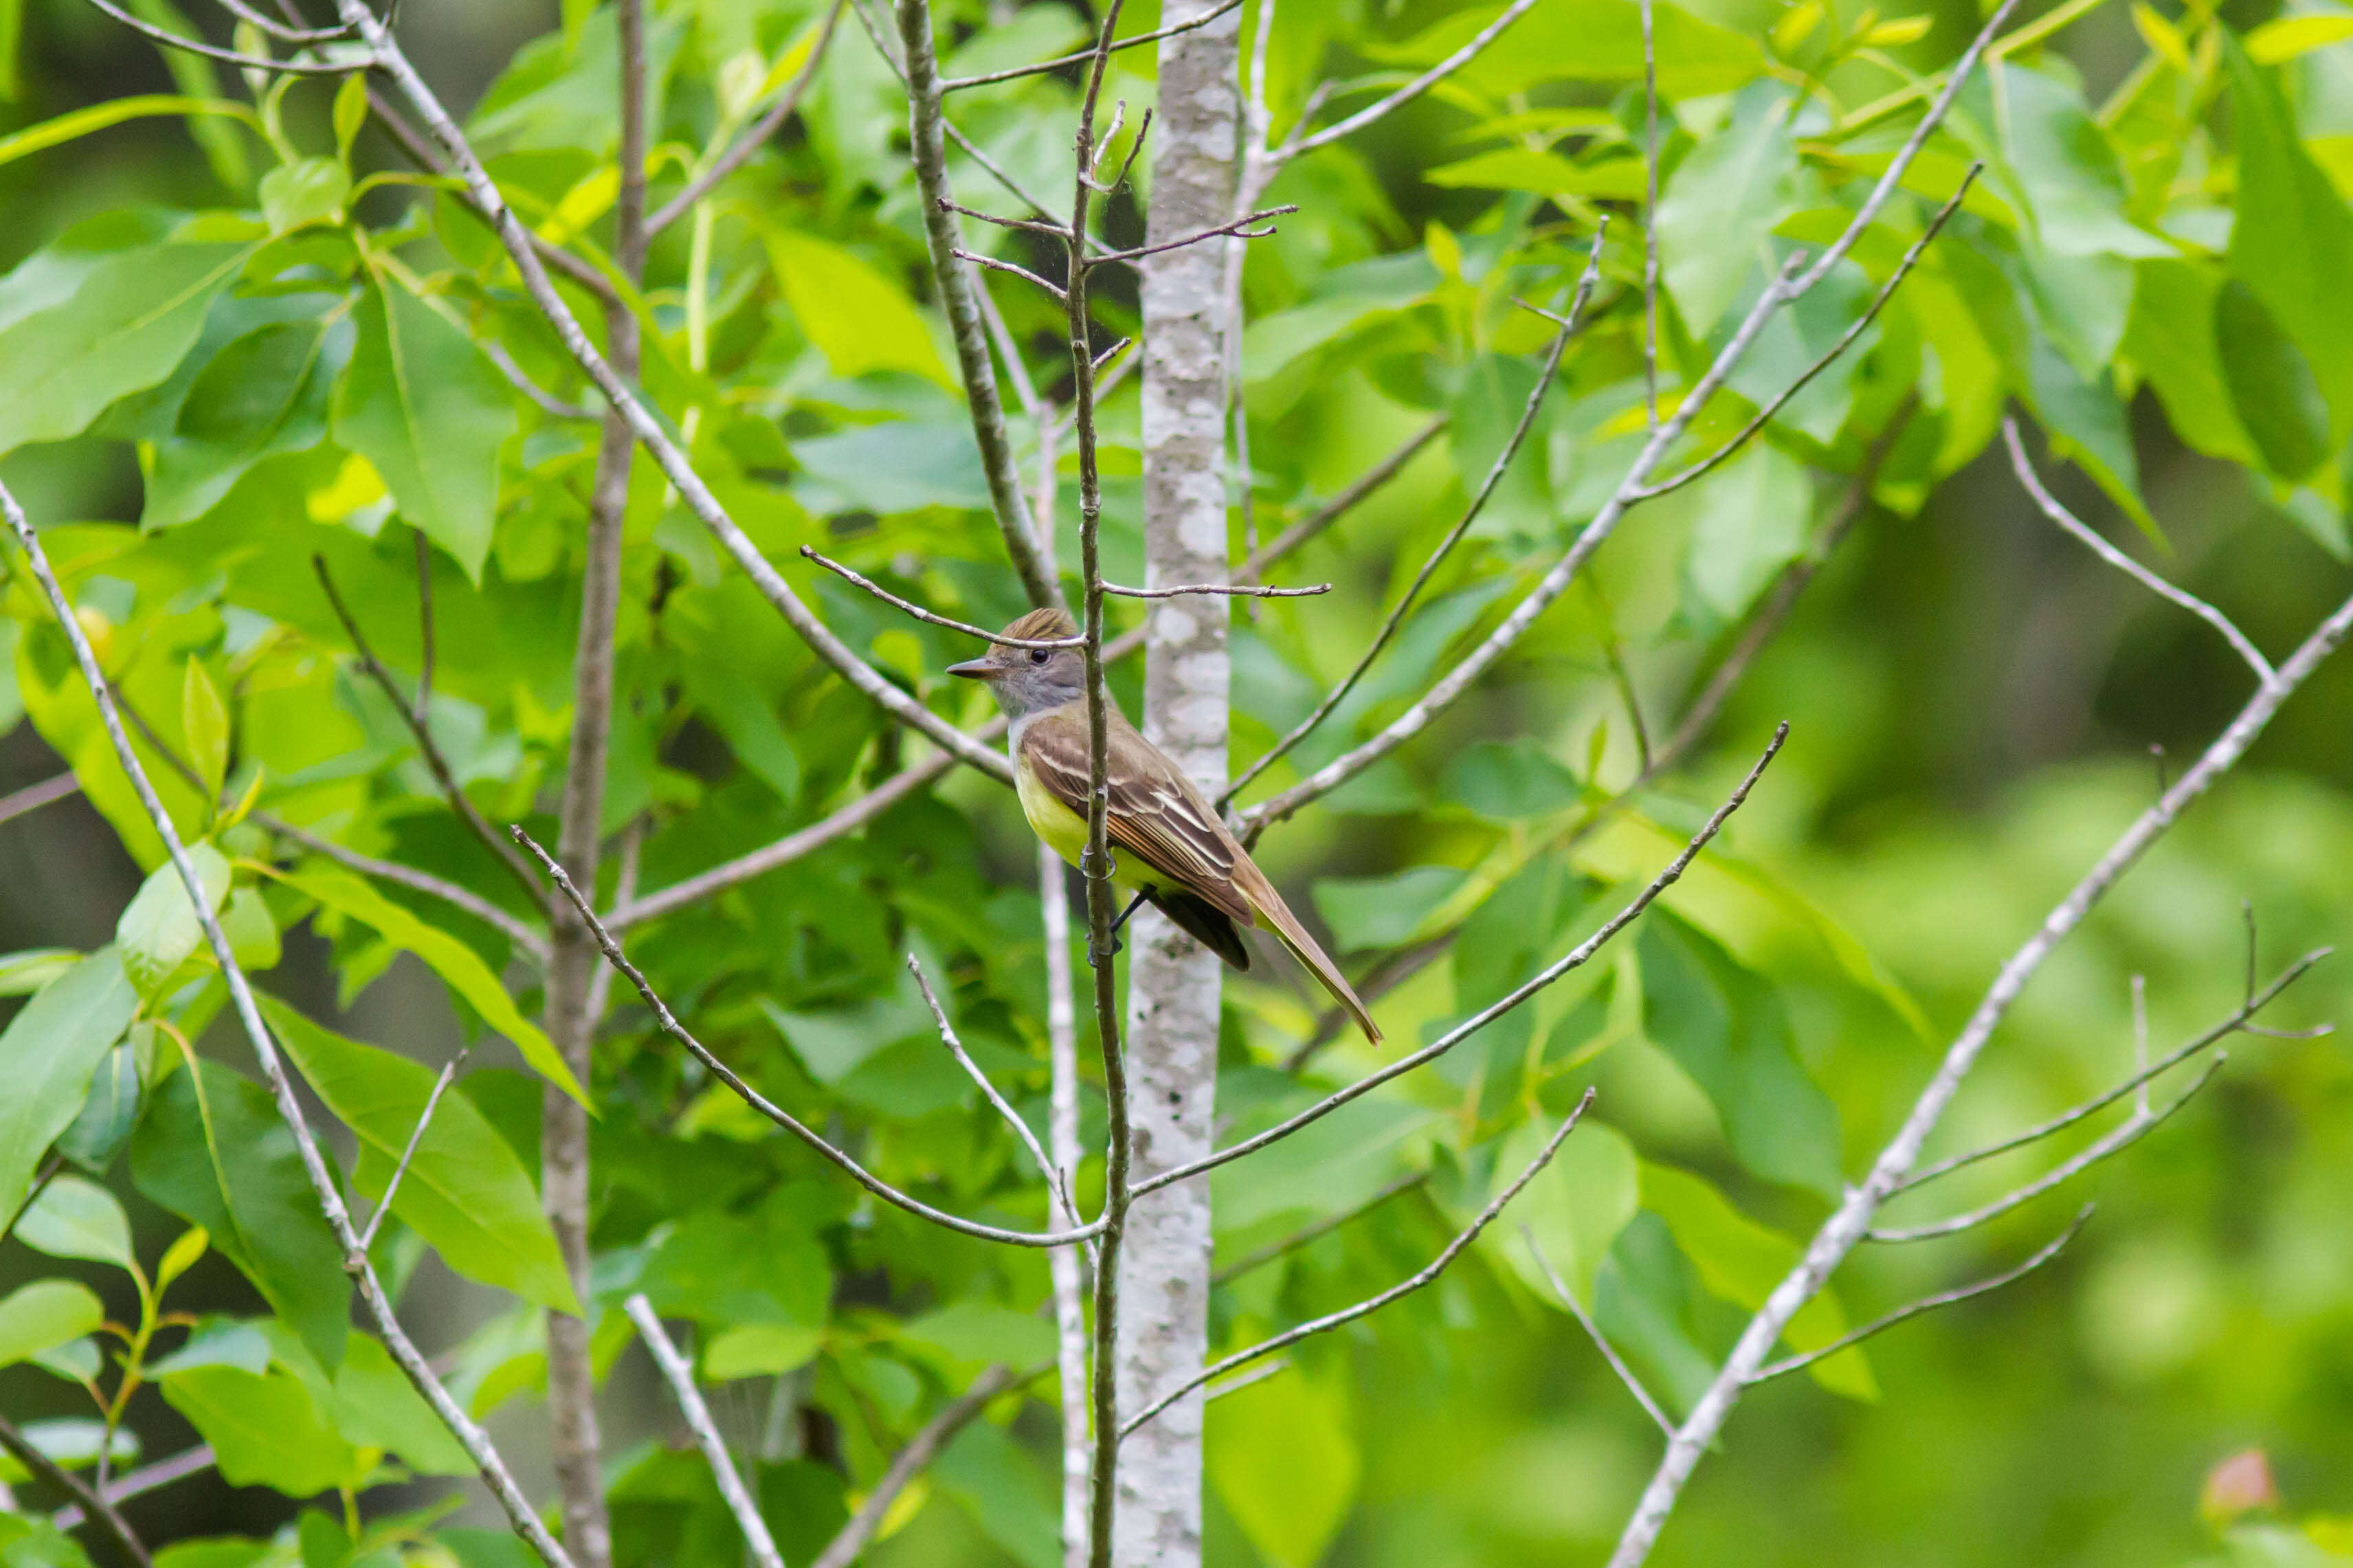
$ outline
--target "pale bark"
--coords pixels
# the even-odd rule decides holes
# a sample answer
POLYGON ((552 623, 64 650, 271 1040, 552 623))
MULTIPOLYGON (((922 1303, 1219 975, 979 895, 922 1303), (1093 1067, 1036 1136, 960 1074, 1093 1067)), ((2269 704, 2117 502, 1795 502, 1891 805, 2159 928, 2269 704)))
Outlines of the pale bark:
MULTIPOLYGON (((1143 262, 1143 418, 1147 585, 1229 580, 1225 464, 1225 244, 1203 244, 1155 255, 1143 262)), ((1210 1150, 1221 976, 1219 959, 1148 909, 1131 923, 1129 1053, 1136 1180, 1201 1157, 1210 1150)), ((1122 1257, 1118 1407, 1135 1411, 1205 1363, 1211 1237, 1208 1186, 1198 1181, 1175 1184, 1134 1205, 1122 1257)), ((1157 244, 1212 228, 1232 218, 1239 148, 1238 12, 1162 42, 1146 243, 1157 244)), ((1143 728, 1212 797, 1221 793, 1227 774, 1229 608, 1224 600, 1187 598, 1158 602, 1149 618, 1143 728)), ((1200 1560, 1202 1398, 1195 1392, 1127 1440, 1121 1452, 1115 1538, 1121 1568, 1196 1568, 1200 1560)), ((1215 7, 1208 0, 1171 0, 1163 19, 1177 24, 1215 7)))

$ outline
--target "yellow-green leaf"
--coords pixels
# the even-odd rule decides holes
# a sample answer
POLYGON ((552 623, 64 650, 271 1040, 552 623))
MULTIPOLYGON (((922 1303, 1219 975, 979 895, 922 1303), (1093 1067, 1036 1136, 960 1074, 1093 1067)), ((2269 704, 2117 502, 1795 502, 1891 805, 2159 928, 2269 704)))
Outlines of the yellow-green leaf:
POLYGON ((229 740, 229 721, 225 704, 199 658, 191 656, 186 665, 183 686, 183 727, 191 760, 206 783, 207 798, 217 802, 226 774, 229 740))

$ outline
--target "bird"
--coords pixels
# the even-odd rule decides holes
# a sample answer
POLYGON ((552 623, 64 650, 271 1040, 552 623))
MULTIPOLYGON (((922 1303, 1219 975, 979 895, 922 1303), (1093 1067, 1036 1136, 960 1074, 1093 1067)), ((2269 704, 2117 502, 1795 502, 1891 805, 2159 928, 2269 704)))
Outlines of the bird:
MULTIPOLYGON (((1183 770, 1110 704, 1108 710, 1106 830, 1117 867, 1113 879, 1150 902, 1236 971, 1248 971, 1251 960, 1240 931, 1264 924, 1354 1019, 1370 1043, 1383 1038, 1366 1005, 1183 770)), ((948 666, 947 674, 986 681, 1010 721, 1008 743, 1018 797, 1033 831, 1068 862, 1083 869, 1090 753, 1083 655, 1077 647, 1031 647, 997 644, 984 658, 948 666)), ((1045 607, 1019 616, 1000 635, 1030 642, 1072 637, 1076 628, 1066 611, 1045 607)))

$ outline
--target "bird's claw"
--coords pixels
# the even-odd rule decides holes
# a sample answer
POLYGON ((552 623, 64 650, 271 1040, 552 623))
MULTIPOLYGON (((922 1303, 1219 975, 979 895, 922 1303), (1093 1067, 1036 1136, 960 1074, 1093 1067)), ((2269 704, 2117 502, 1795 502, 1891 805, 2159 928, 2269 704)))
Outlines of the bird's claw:
POLYGON ((1124 944, 1114 935, 1108 949, 1099 953, 1091 942, 1087 950, 1087 960, 1091 966, 1099 969, 1111 963, 1124 949, 1124 944))

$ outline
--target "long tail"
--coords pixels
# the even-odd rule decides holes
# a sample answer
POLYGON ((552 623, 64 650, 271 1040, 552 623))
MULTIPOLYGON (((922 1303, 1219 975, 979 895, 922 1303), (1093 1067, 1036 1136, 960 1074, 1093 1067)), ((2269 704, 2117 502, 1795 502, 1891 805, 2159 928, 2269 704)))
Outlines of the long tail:
POLYGON ((1384 1037, 1366 1006, 1335 964, 1313 939, 1263 876, 1245 881, 1237 877, 1237 884, 1250 900, 1258 916, 1352 1017, 1370 1043, 1378 1044, 1384 1037))

